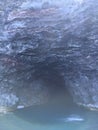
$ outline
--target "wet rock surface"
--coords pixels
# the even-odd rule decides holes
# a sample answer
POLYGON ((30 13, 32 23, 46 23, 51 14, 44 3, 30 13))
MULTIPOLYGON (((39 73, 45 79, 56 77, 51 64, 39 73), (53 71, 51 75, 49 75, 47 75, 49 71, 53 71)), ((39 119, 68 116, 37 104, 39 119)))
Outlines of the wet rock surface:
MULTIPOLYGON (((41 103, 44 97, 47 97, 48 94, 47 89, 52 88, 54 83, 55 84, 53 89, 56 91, 57 82, 60 76, 61 80, 62 78, 63 85, 71 94, 73 98, 78 104, 82 104, 88 106, 98 107, 98 72, 98 68, 97 64, 98 60, 97 56, 98 54, 98 36, 97 38, 98 26, 97 28, 98 17, 96 12, 98 12, 97 5, 98 3, 93 0, 80 0, 60 1, 44 1, 46 0, 38 1, 22 1, 7 0, 0 2, 1 6, 0 13, 0 48, 0 95, 0 105, 6 106, 10 106, 10 101, 12 101, 11 107, 17 104, 28 106, 37 103, 41 103), (36 84, 39 84, 40 88, 36 90, 36 84), (11 98, 13 93, 15 99, 13 102, 11 98), (8 98, 3 95, 7 94, 8 98)), ((63 87, 59 87, 60 89, 63 87)))

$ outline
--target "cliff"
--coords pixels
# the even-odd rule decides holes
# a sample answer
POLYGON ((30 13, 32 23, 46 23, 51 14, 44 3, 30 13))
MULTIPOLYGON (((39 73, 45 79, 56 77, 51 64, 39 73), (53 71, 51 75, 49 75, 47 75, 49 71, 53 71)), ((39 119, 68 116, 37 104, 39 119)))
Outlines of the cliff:
POLYGON ((57 79, 61 79, 61 85, 59 89, 62 89, 62 83, 65 88, 72 96, 75 102, 81 105, 89 107, 98 107, 98 64, 98 39, 97 35, 98 29, 97 25, 98 21, 98 17, 96 12, 98 12, 97 6, 98 2, 95 3, 94 0, 87 0, 83 1, 75 0, 66 1, 62 0, 61 2, 55 0, 55 1, 38 0, 37 2, 33 0, 27 0, 29 1, 21 0, 16 1, 12 0, 6 0, 1 2, 0 17, 1 22, 0 27, 0 73, 0 87, 0 106, 16 106, 21 105, 28 106, 44 101, 40 101, 41 98, 48 97, 48 91, 53 88, 55 90, 59 88, 53 87, 52 83, 57 84, 57 79), (39 86, 38 88, 35 86, 39 86))

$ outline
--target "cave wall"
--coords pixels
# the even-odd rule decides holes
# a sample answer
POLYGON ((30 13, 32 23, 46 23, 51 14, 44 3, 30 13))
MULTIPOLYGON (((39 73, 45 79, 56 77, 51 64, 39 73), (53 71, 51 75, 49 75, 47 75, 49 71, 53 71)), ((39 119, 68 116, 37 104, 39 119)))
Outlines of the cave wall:
MULTIPOLYGON (((98 39, 97 35, 98 29, 97 25, 98 19, 97 13, 98 11, 97 7, 98 3, 93 0, 73 0, 67 1, 61 0, 61 2, 55 0, 55 1, 40 0, 36 1, 32 0, 17 1, 11 0, 5 0, 0 2, 1 7, 0 12, 0 34, 1 32, 0 39, 0 80, 1 84, 0 91, 0 105, 11 106, 21 103, 26 106, 26 102, 30 97, 26 96, 26 101, 24 101, 21 99, 25 98, 23 95, 19 94, 18 89, 21 92, 30 90, 34 91, 36 87, 34 81, 38 81, 41 86, 45 86, 44 88, 47 94, 47 85, 43 83, 43 81, 54 82, 56 77, 60 77, 76 103, 86 106, 94 107, 98 107, 98 89, 97 87, 98 83, 97 78, 98 72, 98 68, 97 64, 98 60, 97 56, 98 54, 98 39), (12 102, 12 98, 15 100, 12 102)), ((31 98, 32 99, 34 99, 35 95, 31 93, 31 98)), ((39 92, 40 88, 38 91, 36 89, 35 93, 39 92)), ((43 98, 45 93, 42 92, 43 98)), ((31 100, 30 105, 34 101, 31 100)))

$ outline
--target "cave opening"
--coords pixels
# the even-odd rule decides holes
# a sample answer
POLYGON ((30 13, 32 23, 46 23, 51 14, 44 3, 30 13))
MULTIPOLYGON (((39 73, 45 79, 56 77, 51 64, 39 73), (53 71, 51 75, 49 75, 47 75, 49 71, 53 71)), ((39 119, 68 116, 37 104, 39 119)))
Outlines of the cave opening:
MULTIPOLYGON (((40 63, 40 64, 38 63, 35 68, 36 71, 35 72, 33 75, 34 75, 34 79, 38 81, 41 80, 44 82, 48 90, 49 94, 49 100, 50 102, 54 100, 55 103, 55 100, 59 102, 59 101, 62 102, 69 103, 67 102, 73 103, 73 99, 69 91, 69 86, 67 85, 64 77, 65 75, 62 74, 62 68, 61 70, 60 65, 58 59, 56 60, 58 61, 55 61, 55 57, 53 61, 52 60, 44 61, 44 63, 40 63)), ((53 60, 53 57, 52 58, 53 60)))

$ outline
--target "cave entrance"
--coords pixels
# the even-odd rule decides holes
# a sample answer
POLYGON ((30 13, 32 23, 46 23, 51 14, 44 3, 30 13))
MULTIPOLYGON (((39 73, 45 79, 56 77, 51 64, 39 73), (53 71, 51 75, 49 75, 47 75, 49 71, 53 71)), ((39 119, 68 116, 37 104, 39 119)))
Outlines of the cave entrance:
POLYGON ((59 102, 73 102, 73 100, 68 90, 68 86, 66 86, 64 78, 64 74, 63 76, 61 70, 59 67, 59 66, 58 62, 54 62, 49 64, 47 63, 37 65, 37 69, 35 70, 37 70, 35 74, 36 79, 40 79, 44 81, 46 85, 47 89, 48 87, 50 98, 49 98, 50 100, 48 101, 52 102, 50 101, 54 102, 52 101, 56 102, 54 101, 59 102))

